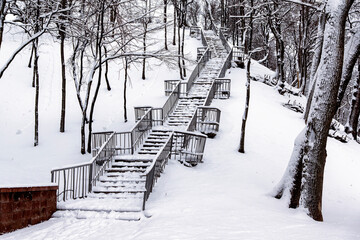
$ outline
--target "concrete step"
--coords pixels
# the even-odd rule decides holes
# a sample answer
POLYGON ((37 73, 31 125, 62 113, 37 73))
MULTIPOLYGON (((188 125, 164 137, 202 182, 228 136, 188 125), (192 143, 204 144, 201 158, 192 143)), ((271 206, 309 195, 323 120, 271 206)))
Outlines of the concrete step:
POLYGON ((52 216, 52 218, 65 218, 86 219, 110 219, 128 221, 139 221, 143 216, 142 212, 138 211, 139 212, 107 211, 98 211, 83 209, 75 209, 73 210, 60 210, 55 212, 52 216))
POLYGON ((105 183, 109 183, 118 184, 116 183, 123 184, 127 183, 132 184, 141 184, 146 182, 146 180, 145 178, 141 178, 125 179, 108 178, 100 178, 99 182, 105 183))
POLYGON ((95 186, 93 190, 93 193, 100 193, 109 194, 116 193, 114 194, 124 193, 135 194, 139 193, 143 193, 146 191, 145 187, 141 188, 133 188, 109 187, 104 187, 98 186, 100 187, 95 186))
POLYGON ((108 174, 109 173, 116 173, 133 172, 138 172, 140 173, 145 172, 146 168, 132 167, 125 167, 121 168, 110 168, 106 170, 108 174))
POLYGON ((134 162, 123 162, 120 161, 116 162, 112 164, 112 168, 116 168, 133 167, 141 167, 139 168, 147 167, 151 165, 151 161, 145 162, 138 162, 140 161, 134 162))

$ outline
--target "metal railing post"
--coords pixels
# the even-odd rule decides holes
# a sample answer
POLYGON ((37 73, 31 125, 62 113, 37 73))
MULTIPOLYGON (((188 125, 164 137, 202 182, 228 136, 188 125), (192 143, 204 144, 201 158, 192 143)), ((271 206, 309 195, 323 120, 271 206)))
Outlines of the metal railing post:
POLYGON ((63 201, 67 200, 66 199, 66 175, 65 171, 63 171, 64 175, 64 189, 63 193, 64 191, 63 197, 63 201))
MULTIPOLYGON (((92 190, 92 176, 93 168, 93 164, 90 164, 89 167, 89 185, 88 186, 89 190, 87 191, 91 192, 92 190)), ((85 176, 84 177, 85 179, 85 176)))
POLYGON ((131 148, 131 154, 134 154, 134 147, 133 136, 132 132, 130 132, 130 136, 131 148))

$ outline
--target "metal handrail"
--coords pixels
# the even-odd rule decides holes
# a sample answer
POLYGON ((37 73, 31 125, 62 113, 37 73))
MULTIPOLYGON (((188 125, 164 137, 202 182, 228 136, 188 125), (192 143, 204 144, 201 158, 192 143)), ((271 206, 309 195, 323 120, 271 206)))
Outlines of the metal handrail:
POLYGON ((218 76, 218 78, 223 78, 226 74, 226 70, 230 68, 231 67, 231 63, 233 56, 232 58, 233 53, 233 49, 231 49, 231 50, 228 54, 226 60, 225 60, 218 76))
POLYGON ((78 164, 66 167, 51 170, 51 182, 58 184, 57 197, 58 195, 58 201, 60 200, 59 196, 63 195, 62 199, 65 201, 69 198, 73 199, 86 197, 88 193, 92 191, 92 186, 94 185, 96 180, 103 174, 105 170, 112 158, 114 154, 115 150, 115 134, 114 131, 111 135, 101 147, 96 155, 92 158, 90 162, 78 164))
POLYGON ((225 37, 221 29, 219 31, 219 36, 221 40, 223 45, 228 53, 228 54, 225 61, 224 62, 222 67, 218 76, 218 78, 223 78, 227 72, 225 71, 231 67, 231 63, 233 56, 233 49, 225 38, 225 37))
POLYGON ((203 30, 201 28, 200 31, 202 43, 204 46, 208 47, 209 45, 204 34, 203 30))
POLYGON ((207 48, 204 53, 199 60, 193 71, 190 76, 187 82, 186 90, 188 93, 193 84, 196 78, 199 77, 201 72, 205 66, 206 62, 208 62, 211 57, 211 53, 209 48, 207 48))
POLYGON ((91 138, 92 138, 91 141, 92 149, 91 147, 92 153, 93 158, 98 152, 98 151, 103 144, 105 142, 106 142, 111 135, 112 134, 115 132, 111 131, 104 131, 102 132, 93 132, 91 138))
POLYGON ((200 29, 200 31, 202 43, 206 48, 203 54, 198 61, 197 64, 191 74, 186 84, 186 92, 189 92, 190 89, 193 84, 194 80, 198 77, 205 66, 206 62, 208 62, 211 57, 211 53, 208 42, 207 42, 206 38, 202 29, 200 29))
POLYGON ((215 96, 216 87, 216 83, 214 80, 211 85, 210 89, 206 98, 205 103, 204 101, 204 106, 208 106, 212 103, 212 99, 213 100, 215 96))
POLYGON ((150 108, 153 108, 150 106, 135 106, 134 108, 135 118, 135 122, 138 122, 146 113, 150 108))
POLYGON ((208 136, 214 137, 219 130, 220 118, 221 111, 218 108, 205 106, 200 106, 202 107, 197 107, 197 108, 192 118, 187 127, 187 131, 197 131, 202 133, 208 136))
POLYGON ((179 96, 180 82, 179 82, 169 96, 167 100, 163 106, 162 108, 163 110, 163 118, 165 119, 171 111, 175 105, 179 98, 179 96))
POLYGON ((164 80, 165 94, 165 96, 169 96, 176 86, 179 81, 180 83, 180 80, 164 80))
POLYGON ((157 154, 154 159, 155 159, 152 163, 142 175, 146 177, 146 180, 145 185, 146 191, 144 192, 143 205, 143 210, 145 210, 145 205, 148 198, 150 194, 151 193, 155 183, 160 175, 163 171, 171 155, 171 150, 172 146, 173 134, 171 134, 168 139, 164 145, 157 154))
POLYGON ((232 48, 226 39, 223 33, 222 29, 220 29, 219 32, 219 37, 223 45, 228 53, 230 52, 232 48))
POLYGON ((146 135, 152 128, 152 110, 150 107, 141 118, 133 127, 130 131, 131 133, 131 143, 132 155, 136 150, 138 146, 139 146, 146 135))

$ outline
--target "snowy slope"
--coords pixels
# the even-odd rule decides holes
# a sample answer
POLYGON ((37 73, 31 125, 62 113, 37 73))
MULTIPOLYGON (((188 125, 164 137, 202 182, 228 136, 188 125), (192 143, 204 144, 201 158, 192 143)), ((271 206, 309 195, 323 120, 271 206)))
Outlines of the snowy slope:
MULTIPOLYGON (((222 110, 220 131, 216 137, 208 140, 203 163, 194 168, 187 168, 176 162, 170 161, 149 199, 144 217, 138 222, 127 222, 108 219, 55 219, 1 236, 0 239, 187 239, 301 239, 333 240, 338 239, 360 239, 360 229, 358 225, 360 217, 360 184, 358 180, 360 147, 354 142, 344 144, 329 138, 324 187, 323 212, 325 221, 321 223, 313 221, 301 210, 288 209, 283 201, 272 198, 269 193, 281 177, 287 165, 292 149, 294 139, 304 126, 300 115, 283 107, 281 103, 288 102, 287 97, 280 96, 273 88, 258 82, 252 82, 249 116, 246 135, 246 154, 237 153, 240 130, 240 124, 244 106, 245 92, 245 71, 240 69, 231 69, 229 76, 232 80, 231 98, 227 100, 215 100, 212 105, 222 110)), ((253 68, 258 74, 266 70, 254 62, 253 68)))

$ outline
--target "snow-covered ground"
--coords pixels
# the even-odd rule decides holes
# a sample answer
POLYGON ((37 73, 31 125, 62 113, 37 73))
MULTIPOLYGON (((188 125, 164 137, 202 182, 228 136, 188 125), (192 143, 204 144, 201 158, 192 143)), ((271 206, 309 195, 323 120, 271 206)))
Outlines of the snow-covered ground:
MULTIPOLYGON (((272 189, 281 178, 291 154, 294 139, 304 126, 301 115, 284 108, 281 104, 288 101, 288 97, 281 96, 272 88, 259 82, 252 82, 250 106, 246 135, 246 154, 237 153, 245 96, 245 70, 232 68, 227 76, 232 80, 231 98, 227 100, 214 100, 212 106, 222 109, 220 131, 214 139, 208 139, 205 152, 204 162, 193 168, 187 168, 175 161, 170 161, 162 176, 158 181, 147 203, 147 209, 139 222, 128 222, 109 219, 51 219, 43 223, 0 236, 0 239, 153 239, 277 239, 294 239, 343 240, 360 239, 360 182, 358 176, 360 169, 360 147, 354 141, 344 144, 329 138, 323 197, 323 212, 325 221, 321 223, 313 221, 301 210, 288 209, 283 201, 272 198, 269 194, 272 189)), ((79 151, 79 139, 80 116, 74 93, 71 78, 68 82, 69 96, 67 123, 67 131, 64 135, 57 132, 60 110, 60 80, 54 80, 58 74, 57 63, 51 63, 43 70, 40 133, 40 146, 36 148, 32 147, 33 92, 30 71, 16 71, 9 69, 8 74, 2 80, 3 86, 0 90, 0 144, 2 151, 0 158, 0 184, 47 182, 50 177, 50 169, 54 167, 89 160, 89 156, 80 156, 79 151)), ((129 106, 130 123, 123 124, 121 94, 123 77, 119 78, 120 71, 116 71, 111 74, 113 90, 110 94, 103 87, 97 107, 95 126, 97 130, 120 130, 132 125, 133 112, 129 106)), ((131 72, 133 88, 128 90, 132 105, 149 105, 160 106, 165 99, 163 95, 163 80, 177 78, 177 71, 170 72, 161 67, 154 67, 146 82, 139 79, 140 73, 131 72)), ((263 75, 267 70, 254 62, 252 69, 254 74, 263 75)), ((194 50, 198 43, 193 39, 188 39, 189 49, 194 50)), ((54 53, 49 46, 44 46, 42 51, 48 51, 49 56, 54 53)), ((26 62, 28 56, 24 53, 17 63, 26 62)), ((47 61, 44 56, 43 65, 47 61)))

